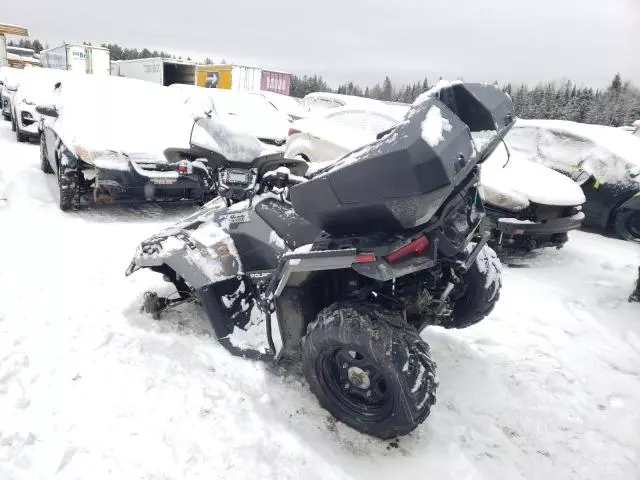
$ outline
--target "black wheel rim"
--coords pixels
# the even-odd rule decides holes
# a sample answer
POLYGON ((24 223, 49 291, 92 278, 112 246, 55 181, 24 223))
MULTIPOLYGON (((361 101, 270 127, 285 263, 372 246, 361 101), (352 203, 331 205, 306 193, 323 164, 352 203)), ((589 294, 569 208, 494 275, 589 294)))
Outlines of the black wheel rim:
POLYGON ((316 358, 316 372, 324 392, 343 413, 362 422, 376 423, 382 421, 390 415, 393 407, 393 398, 388 384, 378 365, 367 355, 354 346, 342 346, 324 349, 316 358))
POLYGON ((640 240, 640 213, 636 213, 630 217, 627 224, 627 228, 629 232, 636 240, 640 240))

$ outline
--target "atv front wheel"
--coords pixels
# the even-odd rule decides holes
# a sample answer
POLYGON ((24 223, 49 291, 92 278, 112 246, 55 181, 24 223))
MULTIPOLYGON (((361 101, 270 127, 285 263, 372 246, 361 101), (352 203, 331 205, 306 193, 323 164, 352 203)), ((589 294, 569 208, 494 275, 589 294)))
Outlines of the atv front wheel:
POLYGON ((634 210, 627 210, 625 211, 621 211, 616 214, 614 224, 614 229, 617 235, 623 239, 638 242, 640 242, 640 211, 634 210))
MULTIPOLYGON (((465 275, 461 278, 462 284, 459 292, 454 292, 451 298, 455 300, 451 322, 442 325, 446 328, 465 328, 481 321, 492 311, 500 296, 501 282, 501 264, 494 250, 488 246, 484 246, 478 256, 465 275)), ((474 244, 467 248, 472 249, 474 244)))
POLYGON ((428 345, 421 339, 417 331, 406 323, 400 313, 385 309, 378 305, 361 303, 337 303, 321 311, 315 322, 309 325, 303 348, 303 363, 305 374, 311 389, 318 398, 321 405, 342 422, 361 432, 385 439, 407 434, 413 430, 426 419, 435 400, 435 392, 437 387, 436 366, 431 358, 428 345))

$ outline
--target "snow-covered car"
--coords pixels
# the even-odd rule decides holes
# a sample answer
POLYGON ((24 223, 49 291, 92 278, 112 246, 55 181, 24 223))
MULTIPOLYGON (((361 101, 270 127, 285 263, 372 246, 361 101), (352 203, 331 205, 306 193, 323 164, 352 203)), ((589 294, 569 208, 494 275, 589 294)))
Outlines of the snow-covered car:
POLYGON ((2 67, 0 70, 0 104, 3 117, 5 121, 11 121, 12 117, 11 113, 12 111, 12 102, 19 85, 23 70, 10 67, 2 67))
POLYGON ((356 107, 340 107, 318 112, 292 123, 289 129, 289 135, 285 149, 285 157, 290 158, 300 157, 309 162, 324 162, 334 160, 349 152, 375 141, 377 134, 388 130, 401 121, 408 108, 403 111, 398 109, 368 109, 356 107))
POLYGON ((205 101, 209 102, 211 110, 227 125, 238 130, 242 130, 254 136, 266 146, 282 151, 286 141, 289 124, 288 116, 277 109, 265 97, 246 92, 240 92, 224 89, 206 88, 194 86, 175 84, 168 88, 180 91, 186 100, 196 103, 205 101))
POLYGON ((56 90, 51 104, 37 106, 38 112, 43 116, 40 125, 42 132, 40 152, 42 171, 57 174, 60 197, 60 209, 65 210, 78 207, 82 196, 89 193, 96 203, 155 201, 205 201, 215 195, 215 171, 209 168, 207 159, 191 149, 190 141, 195 114, 173 90, 147 82, 119 77, 106 77, 86 75, 63 80, 56 90))
POLYGON ((253 94, 261 96, 269 102, 279 111, 287 115, 290 121, 294 121, 306 116, 306 113, 303 108, 301 99, 269 91, 260 91, 253 94))
POLYGON ((40 134, 39 126, 40 120, 40 115, 36 110, 36 105, 49 103, 54 92, 56 84, 72 74, 64 70, 34 67, 26 67, 19 85, 11 104, 12 112, 12 126, 15 131, 17 142, 25 142, 31 139, 39 140, 40 134))
POLYGON ((581 189, 573 180, 552 169, 528 160, 521 155, 513 152, 509 155, 505 146, 499 146, 493 154, 482 164, 480 176, 486 211, 485 227, 490 233, 490 243, 494 249, 512 252, 530 251, 537 248, 552 247, 561 248, 568 240, 568 232, 580 228, 585 217, 581 211, 585 198, 581 189))
POLYGON ((313 92, 306 95, 302 100, 302 104, 303 110, 309 114, 344 107, 360 108, 366 110, 371 109, 375 109, 379 110, 384 109, 385 103, 381 101, 363 97, 325 92, 313 92))
POLYGON ((586 225, 613 231, 622 238, 630 240, 640 241, 640 139, 637 134, 632 134, 610 127, 555 120, 519 120, 516 125, 507 137, 507 143, 513 151, 517 152, 529 159, 552 168, 576 180, 581 186, 586 198, 584 209, 586 225))

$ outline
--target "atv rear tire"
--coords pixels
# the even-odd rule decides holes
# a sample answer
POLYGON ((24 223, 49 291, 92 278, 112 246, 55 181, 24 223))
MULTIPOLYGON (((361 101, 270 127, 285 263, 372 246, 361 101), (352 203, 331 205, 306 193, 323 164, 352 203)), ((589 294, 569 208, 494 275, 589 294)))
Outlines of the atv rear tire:
POLYGON ((618 212, 615 217, 614 224, 614 230, 618 236, 626 240, 640 242, 640 211, 634 210, 624 210, 618 212))
POLYGON ((62 211, 67 211, 73 209, 78 209, 80 205, 79 199, 80 177, 80 172, 74 169, 70 169, 60 165, 58 169, 59 202, 59 206, 62 211))
POLYGON ((47 158, 46 143, 42 137, 40 144, 40 164, 41 170, 45 173, 51 174, 54 173, 51 167, 47 158))
MULTIPOLYGON (((479 322, 489 315, 493 309, 500 296, 501 282, 501 264, 494 250, 486 245, 480 252, 475 261, 462 279, 463 283, 462 292, 457 295, 453 310, 453 320, 443 326, 447 328, 454 328, 459 329, 468 327, 479 322)), ((474 248, 472 244, 468 249, 474 248)))
POLYGON ((384 439, 407 434, 413 430, 427 418, 434 403, 437 385, 435 364, 431 358, 428 345, 421 339, 417 331, 406 323, 400 313, 387 310, 378 305, 361 303, 337 303, 321 311, 314 322, 309 325, 303 348, 303 367, 311 389, 318 398, 320 404, 338 419, 358 431, 384 439))

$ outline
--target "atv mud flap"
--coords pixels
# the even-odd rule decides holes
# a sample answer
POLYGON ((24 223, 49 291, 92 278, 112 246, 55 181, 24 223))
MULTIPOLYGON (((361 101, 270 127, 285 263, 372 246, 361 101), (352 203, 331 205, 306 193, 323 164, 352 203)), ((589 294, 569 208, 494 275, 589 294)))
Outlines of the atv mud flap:
POLYGON ((251 284, 244 276, 215 284, 206 286, 198 290, 198 296, 206 312, 219 343, 234 355, 257 360, 273 359, 274 353, 269 346, 269 340, 271 324, 261 310, 257 306, 251 284))

